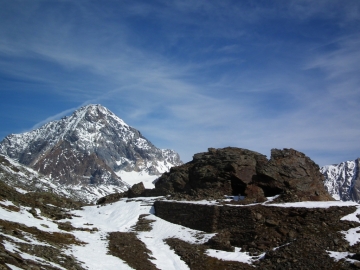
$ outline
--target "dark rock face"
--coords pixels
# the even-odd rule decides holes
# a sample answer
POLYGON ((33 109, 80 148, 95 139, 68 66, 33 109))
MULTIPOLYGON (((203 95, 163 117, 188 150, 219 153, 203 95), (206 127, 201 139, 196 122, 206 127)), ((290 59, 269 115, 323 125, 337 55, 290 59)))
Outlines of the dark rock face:
POLYGON ((71 150, 71 145, 66 141, 62 141, 45 155, 39 158, 38 162, 31 167, 45 175, 51 175, 52 178, 59 179, 60 184, 79 184, 83 183, 95 185, 106 184, 121 185, 122 183, 121 178, 115 174, 113 170, 95 153, 82 153, 78 151, 71 150))
POLYGON ((209 152, 203 153, 195 154, 192 161, 184 165, 172 168, 169 173, 164 173, 158 180, 155 185, 156 189, 162 190, 171 194, 177 193, 181 193, 189 195, 193 197, 220 197, 224 195, 237 195, 244 192, 248 184, 252 182, 253 178, 256 174, 256 168, 262 164, 267 162, 266 156, 249 150, 237 148, 230 147, 222 149, 216 149, 210 148, 209 152))
POLYGON ((298 151, 291 149, 287 149, 279 150, 274 148, 271 152, 271 159, 267 160, 266 156, 249 150, 239 148, 229 147, 228 148, 218 149, 210 148, 208 152, 196 154, 191 162, 185 164, 177 167, 173 167, 168 173, 164 173, 158 180, 155 185, 155 190, 164 195, 170 194, 176 197, 183 198, 201 199, 206 198, 223 198, 224 195, 246 195, 245 203, 261 202, 265 200, 265 196, 282 195, 278 200, 292 201, 319 200, 333 200, 324 187, 323 183, 324 179, 319 171, 319 167, 308 157, 298 151))
POLYGON ((271 158, 269 162, 259 167, 257 171, 257 176, 254 182, 254 184, 260 187, 264 190, 265 196, 272 196, 281 193, 286 193, 287 197, 292 201, 320 201, 333 200, 324 187, 324 177, 320 172, 320 168, 308 157, 304 155, 304 154, 293 149, 285 149, 281 150, 277 149, 271 149, 271 158))
POLYGON ((156 215, 167 221, 187 227, 198 230, 208 232, 215 232, 217 228, 217 222, 219 214, 219 207, 204 205, 197 205, 186 203, 182 203, 163 201, 155 201, 154 206, 156 215))
POLYGON ((166 241, 177 254, 193 269, 249 269, 253 267, 260 269, 354 269, 359 265, 358 258, 360 243, 351 246, 345 239, 342 232, 358 226, 358 222, 343 220, 341 218, 358 209, 354 206, 348 207, 312 208, 271 206, 271 204, 261 204, 244 206, 234 205, 206 205, 173 201, 156 201, 154 206, 156 215, 171 222, 192 228, 217 233, 214 237, 203 245, 191 245, 179 239, 167 239, 166 241), (255 261, 253 266, 239 264, 222 266, 226 262, 216 263, 212 262, 203 250, 209 248, 230 251, 235 247, 239 247, 253 256, 261 256, 260 260, 255 261), (329 256, 329 251, 340 252, 349 252, 356 261, 350 262, 343 260, 337 262, 329 256), (199 266, 198 261, 202 262, 199 266))
POLYGON ((246 187, 245 194, 245 199, 241 202, 246 203, 265 202, 266 200, 264 193, 264 192, 260 187, 251 184, 246 187))
POLYGON ((140 196, 142 195, 145 190, 144 184, 141 182, 137 184, 134 184, 127 192, 129 198, 140 196))

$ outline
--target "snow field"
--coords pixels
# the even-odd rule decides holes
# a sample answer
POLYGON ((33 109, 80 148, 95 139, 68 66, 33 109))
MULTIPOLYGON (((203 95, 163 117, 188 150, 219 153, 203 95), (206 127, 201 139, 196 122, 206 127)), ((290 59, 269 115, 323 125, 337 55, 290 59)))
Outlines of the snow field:
MULTIPOLYGON (((153 230, 137 232, 137 236, 151 252, 152 261, 159 269, 174 270, 190 269, 163 240, 170 238, 178 238, 191 243, 202 244, 215 235, 194 230, 162 220, 154 215, 152 205, 155 198, 136 198, 131 200, 123 199, 117 202, 103 206, 87 206, 80 210, 71 211, 75 216, 71 219, 60 220, 60 222, 69 221, 74 227, 83 228, 97 228, 98 231, 76 231, 67 232, 73 234, 78 240, 87 244, 81 245, 72 245, 63 252, 73 256, 83 263, 84 267, 90 270, 112 269, 132 269, 125 262, 118 258, 108 254, 108 232, 132 232, 134 226, 137 222, 140 215, 147 214, 146 219, 153 220, 151 224, 153 230)), ((29 226, 34 226, 40 230, 47 232, 63 232, 54 221, 46 218, 36 219, 27 211, 31 208, 20 206, 20 212, 9 211, 6 207, 15 205, 9 201, 0 201, 0 219, 25 224, 29 226)), ((353 202, 346 202, 336 201, 334 202, 305 202, 278 204, 264 204, 269 206, 286 207, 325 208, 335 206, 357 206, 357 211, 341 219, 360 222, 357 216, 360 212, 360 205, 353 202)), ((207 255, 223 260, 237 261, 250 264, 259 257, 251 257, 248 253, 242 252, 240 248, 236 248, 234 253, 209 249, 207 255)), ((7 250, 18 252, 22 257, 37 260, 44 264, 50 263, 28 254, 19 252, 16 246, 16 242, 24 241, 15 237, 10 237, 11 241, 5 241, 4 245, 7 250)), ((360 241, 360 226, 343 232, 344 237, 352 246, 360 241)), ((339 252, 327 251, 330 257, 339 260, 351 254, 347 252, 339 252)), ((46 245, 29 236, 26 240, 31 244, 38 245, 46 245)), ((211 201, 203 201, 202 204, 215 204, 211 201)), ((15 266, 7 265, 12 269, 16 269, 15 266)), ((40 216, 40 209, 35 209, 40 216)), ((52 265, 61 269, 59 265, 52 265)), ((274 199, 269 197, 268 202, 274 199)))
MULTIPOLYGON (((57 224, 55 223, 51 220, 44 217, 41 218, 43 219, 38 219, 34 218, 32 214, 27 211, 31 209, 30 207, 26 207, 20 206, 20 210, 19 212, 9 211, 1 207, 0 208, 0 219, 18 223, 23 224, 24 224, 29 227, 33 226, 42 231, 53 232, 64 232, 59 229, 58 228, 57 224)), ((1 201, 2 206, 3 205, 13 205, 12 202, 5 201, 1 201)), ((40 213, 40 209, 36 209, 37 212, 40 213)))
POLYGON ((133 171, 129 172, 123 171, 119 171, 115 173, 118 176, 125 182, 131 186, 138 183, 143 182, 145 188, 150 189, 156 188, 155 187, 155 185, 153 183, 153 181, 159 176, 154 175, 150 175, 143 171, 139 172, 133 171))
MULTIPOLYGON (((125 199, 115 203, 99 207, 95 206, 84 207, 84 210, 73 211, 74 214, 79 216, 65 221, 70 221, 74 227, 85 227, 83 226, 96 227, 100 231, 92 233, 79 231, 72 232, 79 240, 88 243, 83 246, 73 246, 67 253, 73 255, 81 261, 90 269, 131 269, 119 259, 113 256, 107 255, 107 233, 116 231, 123 232, 131 232, 133 226, 137 223, 139 215, 144 214, 150 214, 152 211, 151 200, 154 198, 138 198, 134 201, 126 202, 125 199)), ((215 234, 204 234, 201 241, 197 239, 197 235, 201 232, 167 222, 153 215, 149 215, 147 219, 156 220, 152 224, 152 230, 149 232, 138 232, 138 237, 147 247, 152 252, 151 256, 155 258, 152 262, 160 269, 173 270, 189 269, 187 265, 170 248, 163 240, 167 238, 176 237, 192 243, 201 243, 205 242, 215 234)))

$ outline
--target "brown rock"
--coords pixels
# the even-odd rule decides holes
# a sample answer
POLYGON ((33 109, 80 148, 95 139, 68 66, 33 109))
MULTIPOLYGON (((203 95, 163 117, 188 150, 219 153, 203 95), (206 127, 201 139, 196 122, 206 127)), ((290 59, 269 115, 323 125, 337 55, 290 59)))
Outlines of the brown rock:
POLYGON ((292 149, 271 149, 271 159, 269 160, 263 155, 249 150, 231 147, 221 149, 209 148, 208 152, 195 154, 192 161, 183 165, 172 168, 169 172, 162 175, 155 184, 155 189, 149 194, 164 195, 172 194, 175 198, 184 199, 196 199, 223 198, 224 195, 244 195, 247 197, 241 203, 249 204, 247 203, 264 202, 268 196, 282 195, 276 200, 290 202, 311 200, 316 201, 329 200, 333 200, 324 187, 324 178, 319 170, 319 166, 314 163, 311 159, 302 153, 292 149))
POLYGON ((266 200, 265 196, 264 195, 263 189, 255 185, 249 185, 246 187, 245 194, 246 197, 244 201, 246 203, 254 203, 265 202, 266 200))
POLYGON ((232 252, 236 249, 231 245, 230 240, 231 234, 227 231, 223 231, 223 232, 218 233, 207 242, 207 246, 208 244, 212 249, 228 251, 232 252))
POLYGON ((165 194, 186 194, 193 198, 195 194, 198 199, 205 198, 221 198, 225 195, 235 195, 244 194, 247 185, 251 183, 256 173, 256 167, 268 161, 264 155, 245 149, 230 147, 221 149, 209 148, 209 152, 195 154, 192 161, 178 167, 172 168, 169 172, 162 175, 155 184, 156 190, 162 190, 165 194))
MULTIPOLYGON (((228 147, 221 149, 209 148, 208 152, 195 154, 192 161, 177 167, 173 167, 159 178, 155 184, 155 189, 147 190, 142 183, 136 184, 122 196, 134 197, 145 196, 161 196, 172 195, 174 199, 222 199, 226 195, 245 195, 245 200, 238 202, 244 204, 264 202, 268 196, 280 195, 276 201, 280 201, 333 200, 324 187, 323 183, 324 179, 317 165, 309 158, 302 153, 292 149, 272 149, 269 162, 264 155, 245 149, 228 147)), ((104 203, 100 199, 98 203, 104 203)))
POLYGON ((141 183, 134 184, 131 188, 131 189, 128 190, 128 197, 131 198, 140 196, 144 193, 145 189, 143 182, 139 182, 141 183))
POLYGON ((254 180, 254 184, 260 187, 264 190, 265 196, 272 196, 283 193, 287 193, 286 201, 324 201, 333 200, 324 187, 324 178, 320 171, 319 166, 304 154, 293 149, 285 149, 281 150, 277 149, 271 149, 271 158, 269 162, 258 167, 256 180, 254 180))

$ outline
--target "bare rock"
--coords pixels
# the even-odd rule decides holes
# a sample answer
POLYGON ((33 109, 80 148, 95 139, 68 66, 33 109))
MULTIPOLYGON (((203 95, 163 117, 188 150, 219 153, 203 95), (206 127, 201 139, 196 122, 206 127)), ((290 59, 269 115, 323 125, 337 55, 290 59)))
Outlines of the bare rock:
POLYGON ((255 185, 248 185, 246 188, 245 193, 246 199, 245 197, 244 203, 254 203, 265 202, 266 200, 266 196, 265 198, 263 189, 255 185))
POLYGON ((333 200, 324 187, 324 178, 320 171, 319 166, 304 154, 293 149, 285 149, 281 150, 277 149, 271 149, 271 158, 269 162, 258 167, 256 180, 254 180, 254 184, 260 187, 264 190, 265 196, 272 196, 280 194, 284 194, 285 201, 324 201, 333 200))
POLYGON ((230 240, 231 235, 228 231, 224 231, 219 233, 218 233, 213 237, 206 243, 210 248, 218 250, 221 250, 233 252, 236 249, 231 245, 230 240))
POLYGON ((246 199, 240 203, 264 202, 266 197, 280 195, 277 200, 290 202, 301 201, 320 201, 333 200, 324 187, 324 178, 319 170, 319 166, 304 154, 293 149, 271 149, 271 158, 269 161, 264 155, 246 149, 231 147, 219 149, 209 148, 208 152, 195 154, 192 161, 178 167, 174 167, 168 172, 163 174, 155 184, 155 188, 152 192, 158 195, 172 195, 176 198, 181 199, 196 199, 223 198, 224 195, 245 195, 246 199))
POLYGON ((140 196, 145 192, 145 188, 143 182, 139 182, 141 183, 134 184, 131 188, 132 189, 128 190, 128 197, 131 198, 140 196))
POLYGON ((186 194, 191 197, 204 198, 220 198, 226 195, 234 195, 243 194, 248 184, 252 182, 255 175, 257 166, 267 162, 266 156, 250 150, 232 147, 220 149, 209 148, 209 152, 195 154, 192 161, 180 166, 172 168, 169 172, 162 175, 155 184, 155 188, 172 195, 179 194, 186 194))

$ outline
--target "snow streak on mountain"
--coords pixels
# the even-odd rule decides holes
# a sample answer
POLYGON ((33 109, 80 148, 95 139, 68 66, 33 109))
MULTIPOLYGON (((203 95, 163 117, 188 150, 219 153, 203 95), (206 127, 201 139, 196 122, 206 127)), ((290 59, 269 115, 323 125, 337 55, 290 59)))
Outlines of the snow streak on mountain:
POLYGON ((120 192, 123 190, 121 187, 113 185, 64 185, 54 180, 40 174, 34 170, 19 163, 6 156, 0 155, 0 180, 12 187, 18 192, 25 194, 31 192, 47 192, 56 194, 77 201, 89 203, 96 201, 98 198, 108 194, 120 192))
POLYGON ((81 187, 91 185, 97 186, 101 185, 116 186, 122 190, 126 190, 132 184, 143 181, 147 187, 151 187, 151 183, 157 176, 166 171, 171 167, 182 163, 177 153, 171 150, 158 148, 141 135, 139 131, 131 127, 106 108, 100 105, 87 105, 77 110, 70 116, 57 121, 50 122, 35 130, 25 133, 8 135, 0 144, 0 153, 8 156, 18 162, 30 167, 63 185, 69 185, 81 187))
POLYGON ((360 177, 359 172, 360 162, 360 158, 356 159, 357 160, 343 162, 339 164, 325 166, 320 169, 321 173, 325 176, 325 186, 330 194, 337 200, 350 201, 360 202, 360 177))

